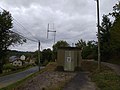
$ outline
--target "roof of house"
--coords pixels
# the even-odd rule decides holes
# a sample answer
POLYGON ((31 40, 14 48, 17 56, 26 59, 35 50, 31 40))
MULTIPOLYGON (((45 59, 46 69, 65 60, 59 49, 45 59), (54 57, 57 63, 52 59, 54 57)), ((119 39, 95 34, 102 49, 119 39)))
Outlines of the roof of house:
POLYGON ((20 59, 16 56, 12 56, 10 57, 9 58, 9 62, 13 62, 18 59, 20 59))

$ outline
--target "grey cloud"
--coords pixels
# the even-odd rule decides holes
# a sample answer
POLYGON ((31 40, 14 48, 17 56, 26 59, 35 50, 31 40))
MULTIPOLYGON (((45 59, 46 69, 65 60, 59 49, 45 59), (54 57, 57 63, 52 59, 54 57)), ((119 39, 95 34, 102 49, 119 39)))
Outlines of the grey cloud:
MULTIPOLYGON (((11 12, 13 17, 21 23, 28 31, 25 30, 17 25, 15 21, 13 22, 14 24, 14 29, 16 29, 24 35, 30 38, 35 40, 35 38, 33 38, 33 36, 41 40, 42 45, 42 49, 43 48, 51 47, 53 44, 53 33, 51 33, 49 34, 49 38, 48 40, 46 36, 47 28, 47 24, 50 23, 52 24, 53 22, 55 25, 55 30, 57 31, 56 35, 56 41, 63 39, 69 42, 70 44, 74 42, 74 43, 79 39, 81 38, 85 40, 97 40, 96 35, 97 30, 96 25, 96 2, 93 0, 43 0, 1 0, 0 6, 1 6, 11 12), (30 34, 31 32, 32 34, 32 35, 30 34), (29 31, 30 33, 27 32, 29 31)), ((112 9, 113 5, 118 1, 116 0, 101 0, 100 5, 101 16, 103 15, 101 14, 106 14, 112 11, 112 9)), ((30 50, 34 50, 37 48, 36 43, 31 43, 33 42, 28 41, 28 43, 18 47, 14 47, 13 49, 30 50)))

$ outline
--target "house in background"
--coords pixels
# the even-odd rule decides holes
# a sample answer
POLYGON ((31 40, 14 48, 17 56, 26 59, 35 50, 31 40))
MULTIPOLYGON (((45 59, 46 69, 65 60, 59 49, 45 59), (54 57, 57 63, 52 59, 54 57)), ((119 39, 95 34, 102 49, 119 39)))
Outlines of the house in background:
POLYGON ((30 57, 27 57, 26 59, 25 55, 21 55, 23 56, 20 56, 20 58, 16 56, 12 56, 9 58, 9 62, 12 64, 14 65, 12 66, 17 66, 30 65, 37 65, 35 63, 35 59, 30 57))
POLYGON ((61 67, 65 70, 63 71, 73 71, 77 68, 81 67, 82 60, 81 53, 81 49, 76 47, 62 47, 58 49, 57 55, 57 59, 56 63, 57 61, 57 66, 60 67, 61 67))
POLYGON ((17 60, 16 60, 12 63, 14 67, 15 66, 23 66, 23 62, 19 59, 17 60))
POLYGON ((25 55, 23 55, 19 58, 23 61, 26 59, 25 55))
POLYGON ((11 63, 19 58, 16 56, 12 56, 10 57, 9 58, 9 62, 11 63))
POLYGON ((37 65, 35 63, 35 58, 31 59, 30 58, 29 64, 33 65, 37 65))
POLYGON ((13 63, 13 66, 22 66, 23 64, 22 60, 16 56, 11 56, 9 59, 9 61, 12 65, 13 63))
POLYGON ((29 57, 27 58, 26 59, 27 64, 33 65, 37 65, 35 63, 36 59, 34 58, 29 57))

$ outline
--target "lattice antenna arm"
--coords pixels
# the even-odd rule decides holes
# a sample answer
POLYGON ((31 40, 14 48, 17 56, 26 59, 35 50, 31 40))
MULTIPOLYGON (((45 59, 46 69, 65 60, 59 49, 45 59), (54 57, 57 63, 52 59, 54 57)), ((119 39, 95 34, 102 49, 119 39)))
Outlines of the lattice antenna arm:
POLYGON ((47 38, 48 40, 49 28, 49 24, 48 22, 47 33, 47 38))

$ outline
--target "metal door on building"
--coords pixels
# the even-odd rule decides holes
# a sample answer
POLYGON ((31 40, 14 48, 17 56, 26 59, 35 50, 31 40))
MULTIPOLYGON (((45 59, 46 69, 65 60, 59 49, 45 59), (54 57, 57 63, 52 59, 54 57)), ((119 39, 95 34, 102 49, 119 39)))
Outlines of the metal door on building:
POLYGON ((72 51, 67 50, 69 51, 65 51, 65 56, 64 69, 66 71, 74 71, 74 52, 72 51))

